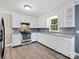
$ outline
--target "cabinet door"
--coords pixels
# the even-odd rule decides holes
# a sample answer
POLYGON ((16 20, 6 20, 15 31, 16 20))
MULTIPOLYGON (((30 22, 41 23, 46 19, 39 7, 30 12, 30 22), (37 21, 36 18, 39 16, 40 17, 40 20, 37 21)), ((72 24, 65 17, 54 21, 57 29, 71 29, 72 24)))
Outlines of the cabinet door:
POLYGON ((76 6, 77 5, 79 4, 79 0, 75 0, 74 2, 76 6))
POLYGON ((47 41, 48 37, 46 34, 39 33, 38 36, 38 42, 39 42, 47 46, 48 46, 48 39, 47 41))
POLYGON ((33 41, 37 41, 38 39, 38 33, 32 33, 31 36, 31 40, 33 41))
POLYGON ((53 49, 56 49, 57 41, 56 43, 57 38, 55 36, 49 35, 48 39, 47 43, 48 41, 48 46, 53 49))
POLYGON ((58 16, 59 21, 58 19, 59 23, 59 27, 64 27, 64 22, 65 24, 64 17, 64 10, 62 8, 58 16))
POLYGON ((58 51, 63 54, 69 57, 70 57, 71 53, 72 53, 71 49, 72 49, 71 43, 72 42, 68 41, 72 39, 60 37, 61 39, 59 41, 59 45, 58 49, 60 49, 58 51))
POLYGON ((65 24, 64 22, 64 27, 74 27, 75 26, 74 15, 74 8, 73 3, 72 5, 68 5, 64 10, 64 18, 65 24))
POLYGON ((12 28, 20 28, 21 17, 20 17, 17 15, 12 15, 12 28))
POLYGON ((43 44, 45 44, 46 40, 45 39, 45 35, 40 33, 39 34, 38 40, 39 39, 38 41, 43 44))
POLYGON ((47 46, 49 47, 50 40, 49 39, 49 35, 45 34, 43 36, 43 43, 47 46))
POLYGON ((42 36, 42 34, 38 33, 38 42, 42 43, 43 39, 42 36))
POLYGON ((13 34, 12 37, 12 46, 16 46, 21 45, 21 34, 13 34))
POLYGON ((47 28, 47 17, 43 16, 40 16, 39 19, 38 24, 39 22, 39 28, 47 28))

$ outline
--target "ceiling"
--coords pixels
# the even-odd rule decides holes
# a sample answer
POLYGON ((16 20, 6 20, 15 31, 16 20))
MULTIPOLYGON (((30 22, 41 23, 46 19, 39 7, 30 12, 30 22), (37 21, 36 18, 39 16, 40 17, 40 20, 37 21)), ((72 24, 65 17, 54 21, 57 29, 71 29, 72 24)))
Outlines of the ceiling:
POLYGON ((52 10, 57 7, 65 3, 71 1, 69 0, 0 0, 0 8, 8 9, 9 10, 21 13, 30 15, 37 16, 41 15, 47 12, 52 10), (30 5, 32 8, 30 11, 24 10, 24 6, 23 5, 25 4, 30 5))

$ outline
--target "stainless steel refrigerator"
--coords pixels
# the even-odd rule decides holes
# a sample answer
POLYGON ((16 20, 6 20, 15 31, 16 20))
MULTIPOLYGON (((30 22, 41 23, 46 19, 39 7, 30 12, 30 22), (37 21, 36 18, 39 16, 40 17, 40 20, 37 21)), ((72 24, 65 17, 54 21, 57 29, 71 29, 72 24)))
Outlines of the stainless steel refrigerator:
POLYGON ((0 20, 0 57, 3 58, 5 49, 5 32, 4 19, 2 17, 0 20))

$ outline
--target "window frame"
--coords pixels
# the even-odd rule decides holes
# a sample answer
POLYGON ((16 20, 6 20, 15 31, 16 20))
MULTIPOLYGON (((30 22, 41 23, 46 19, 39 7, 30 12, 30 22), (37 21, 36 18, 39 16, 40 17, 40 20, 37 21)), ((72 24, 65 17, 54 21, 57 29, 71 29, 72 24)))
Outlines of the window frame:
POLYGON ((55 16, 49 17, 47 21, 49 27, 49 31, 52 32, 59 32, 59 24, 58 20, 59 22, 58 17, 56 14, 55 16), (53 30, 51 28, 51 21, 54 20, 53 24, 54 23, 53 25, 55 29, 56 29, 55 27, 57 24, 58 29, 57 27, 57 30, 53 30), (58 23, 55 23, 55 21, 56 19, 57 21, 56 22, 58 23))

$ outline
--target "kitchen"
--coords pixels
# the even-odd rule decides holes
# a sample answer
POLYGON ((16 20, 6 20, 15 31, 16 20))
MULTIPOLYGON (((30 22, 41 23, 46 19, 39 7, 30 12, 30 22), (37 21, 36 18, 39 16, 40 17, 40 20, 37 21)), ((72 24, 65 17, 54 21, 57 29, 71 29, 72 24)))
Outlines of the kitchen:
MULTIPOLYGON (((52 59, 52 58, 57 59, 55 58, 60 59, 78 59, 79 57, 76 56, 79 56, 79 49, 78 44, 79 46, 78 35, 79 31, 78 30, 78 25, 79 27, 78 22, 79 6, 79 2, 78 0, 74 1, 70 0, 64 1, 66 0, 61 0, 61 2, 57 0, 55 1, 56 0, 51 1, 51 0, 44 1, 46 0, 42 1, 43 0, 37 1, 32 1, 30 0, 26 2, 21 4, 22 5, 19 9, 18 4, 25 1, 19 1, 19 0, 15 2, 15 1, 11 0, 13 1, 8 0, 6 1, 3 0, 0 7, 0 18, 3 17, 5 26, 5 48, 9 47, 7 51, 11 52, 8 50, 13 49, 15 52, 15 49, 17 49, 16 51, 23 48, 24 50, 23 46, 24 48, 25 46, 26 50, 24 51, 28 50, 30 51, 29 46, 29 45, 33 45, 34 49, 35 47, 39 47, 40 49, 39 44, 40 44, 45 47, 51 50, 53 50, 58 53, 62 56, 64 57, 56 56, 56 58, 52 57, 51 58, 49 57, 50 55, 46 58, 48 58, 52 59), (25 6, 26 6, 32 9, 33 10, 24 10, 25 6), (15 3, 16 7, 10 4, 13 2, 14 3, 15 3), (25 3, 29 5, 24 5, 25 3), (41 5, 39 4, 40 2, 41 4, 41 5), (37 7, 36 8, 36 9, 33 8, 37 7), (26 47, 27 47, 28 47, 27 49, 26 47), (5 2, 5 5, 4 3, 5 2), (45 2, 45 5, 44 3, 45 2)), ((14 59, 18 58, 17 59, 21 56, 18 57, 17 56, 18 53, 20 54, 20 52, 25 52, 23 51, 19 51, 19 52, 16 53, 16 57, 10 56, 11 57, 6 57, 7 55, 8 54, 4 55, 5 59, 9 59, 13 57, 14 59)), ((34 58, 26 58, 27 56, 26 57, 24 53, 23 55, 20 55, 25 57, 24 59, 36 59, 34 58)), ((42 58, 38 56, 40 58, 38 59, 43 59, 44 55, 42 58)), ((45 55, 45 56, 49 54, 44 53, 45 55)), ((40 50, 41 54, 43 55, 42 53, 40 50)), ((39 55, 38 52, 37 54, 39 55)), ((31 54, 30 52, 29 54, 31 54)), ((32 47, 31 49, 32 50, 32 47)), ((46 57, 44 58, 45 59, 46 57)))

